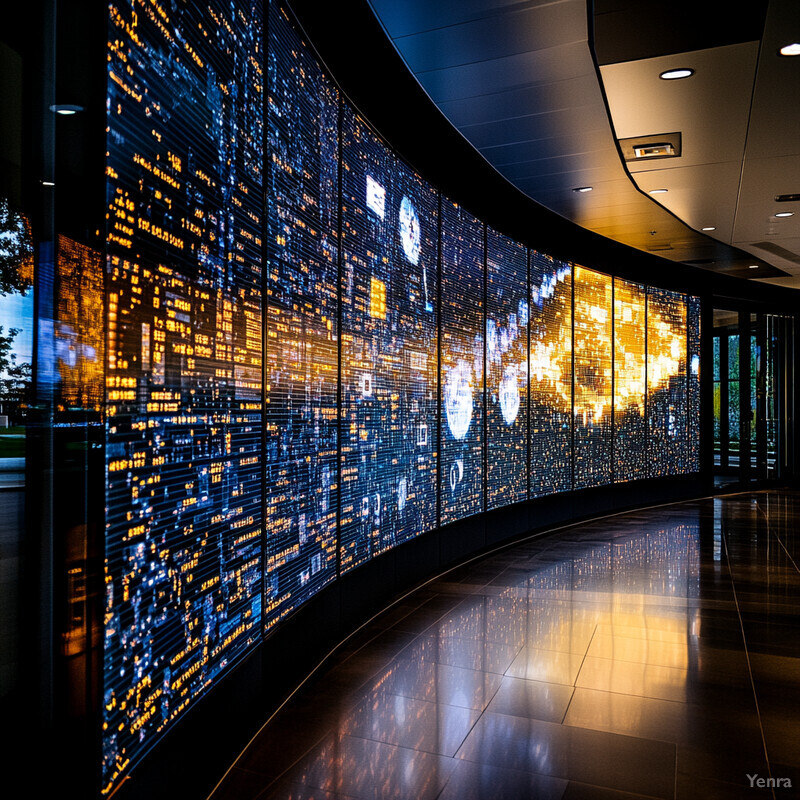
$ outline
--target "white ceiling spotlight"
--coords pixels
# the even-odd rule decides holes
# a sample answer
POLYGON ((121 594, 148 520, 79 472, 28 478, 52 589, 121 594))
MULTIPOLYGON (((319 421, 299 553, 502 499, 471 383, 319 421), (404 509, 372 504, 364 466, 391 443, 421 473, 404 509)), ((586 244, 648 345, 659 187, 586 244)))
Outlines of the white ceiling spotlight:
POLYGON ((788 57, 800 55, 800 43, 794 42, 784 46, 779 49, 779 55, 788 57))
POLYGON ((676 80, 686 78, 694 75, 694 69, 690 68, 674 68, 660 73, 659 77, 664 80, 676 80))
POLYGON ((71 116, 83 111, 84 110, 82 106, 73 104, 54 104, 49 107, 51 111, 61 116, 71 116))
POLYGON ((594 188, 590 186, 584 186, 582 187, 577 187, 572 190, 575 192, 582 193, 591 192, 594 188))
POLYGON ((708 232, 716 230, 716 227, 712 226, 707 226, 700 229, 704 232, 708 232))
POLYGON ((779 212, 774 215, 774 216, 778 218, 784 218, 793 216, 793 212, 779 212))
POLYGON ((658 194, 667 193, 668 189, 664 188, 661 188, 657 189, 649 190, 650 195, 651 194, 658 194))

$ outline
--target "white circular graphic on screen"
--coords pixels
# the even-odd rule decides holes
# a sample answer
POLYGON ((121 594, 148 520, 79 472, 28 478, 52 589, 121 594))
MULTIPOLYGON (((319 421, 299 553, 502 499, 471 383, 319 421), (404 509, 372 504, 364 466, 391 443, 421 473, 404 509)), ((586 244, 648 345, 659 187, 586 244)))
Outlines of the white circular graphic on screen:
POLYGON ((464 467, 463 466, 463 460, 458 459, 451 465, 450 474, 450 481, 451 491, 455 492, 457 486, 463 478, 464 467))
POLYGON ((489 360, 492 361, 497 353, 498 337, 496 324, 494 320, 488 318, 487 323, 487 352, 489 360))
POLYGON ((408 497, 408 481, 406 477, 402 477, 399 481, 398 488, 398 510, 402 512, 406 505, 408 497))
POLYGON ((517 374, 517 369, 516 365, 510 365, 504 370, 504 375, 499 388, 499 398, 502 416, 507 426, 513 425, 520 408, 520 395, 517 374))
POLYGON ((519 325, 523 327, 527 326, 529 321, 529 306, 526 300, 523 299, 519 301, 518 308, 518 313, 519 325))
POLYGON ((420 253, 420 223, 416 210, 408 197, 404 196, 401 202, 399 213, 399 233, 403 249, 407 258, 413 265, 417 265, 420 253))
POLYGON ((469 428, 473 411, 473 404, 472 371, 468 362, 460 358, 457 363, 449 369, 444 388, 444 402, 448 425, 452 434, 457 441, 465 437, 469 428))

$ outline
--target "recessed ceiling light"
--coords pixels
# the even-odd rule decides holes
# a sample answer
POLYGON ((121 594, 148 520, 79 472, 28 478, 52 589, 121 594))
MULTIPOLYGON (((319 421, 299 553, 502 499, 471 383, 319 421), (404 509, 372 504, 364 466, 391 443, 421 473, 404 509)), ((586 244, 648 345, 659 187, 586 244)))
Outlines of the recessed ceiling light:
POLYGON ((674 80, 686 78, 691 76, 694 74, 694 70, 690 68, 675 68, 677 69, 666 70, 659 75, 660 78, 666 80, 674 80))
POLYGON ((667 193, 669 189, 663 188, 659 188, 661 189, 654 189, 649 191, 650 194, 654 194, 667 193))
POLYGON ((779 53, 782 56, 796 56, 800 55, 800 43, 795 42, 784 46, 780 48, 779 53))
POLYGON ((759 265, 751 265, 750 264, 749 269, 758 269, 759 267, 759 265))
POLYGON ((55 104, 50 106, 50 110, 55 113, 62 116, 71 116, 83 111, 83 107, 78 105, 70 104, 55 104))
POLYGON ((716 230, 716 228, 712 226, 702 227, 702 231, 709 232, 707 231, 712 231, 716 230))
POLYGON ((779 212, 774 215, 774 216, 780 218, 790 217, 793 216, 793 212, 779 212))
POLYGON ((42 180, 41 182, 43 186, 50 187, 56 186, 55 185, 55 183, 51 181, 42 180))
POLYGON ((584 193, 589 192, 593 190, 593 187, 589 186, 586 186, 582 187, 577 187, 572 190, 580 193, 584 193))

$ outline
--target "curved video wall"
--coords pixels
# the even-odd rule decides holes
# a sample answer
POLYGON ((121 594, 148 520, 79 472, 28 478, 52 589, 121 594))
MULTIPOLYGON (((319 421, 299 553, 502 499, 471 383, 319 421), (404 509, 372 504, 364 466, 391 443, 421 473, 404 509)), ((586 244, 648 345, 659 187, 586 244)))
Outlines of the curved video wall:
POLYGON ((344 98, 280 3, 240 0, 170 6, 113 0, 109 18, 107 146, 106 602, 104 639, 103 786, 110 793, 135 763, 227 670, 303 603, 339 577, 410 539, 485 511, 560 492, 698 471, 700 300, 691 296, 617 278, 537 252, 535 229, 526 243, 511 240, 432 187, 394 152, 344 98))

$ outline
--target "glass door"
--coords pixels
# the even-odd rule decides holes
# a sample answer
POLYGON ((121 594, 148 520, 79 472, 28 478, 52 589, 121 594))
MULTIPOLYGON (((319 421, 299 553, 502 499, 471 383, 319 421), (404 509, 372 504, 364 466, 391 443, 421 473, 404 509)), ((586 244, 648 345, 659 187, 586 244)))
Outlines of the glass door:
POLYGON ((794 319, 789 316, 716 308, 714 312, 713 367, 714 427, 714 461, 715 485, 719 487, 788 478, 793 461, 793 422, 791 410, 793 404, 794 334, 794 319))

